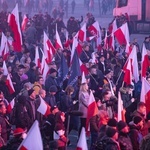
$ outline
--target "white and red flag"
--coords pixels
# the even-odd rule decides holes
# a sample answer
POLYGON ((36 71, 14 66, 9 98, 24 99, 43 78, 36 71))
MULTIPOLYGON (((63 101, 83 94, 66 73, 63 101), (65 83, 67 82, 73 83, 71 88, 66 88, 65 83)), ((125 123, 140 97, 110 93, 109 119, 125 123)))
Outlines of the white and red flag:
POLYGON ((128 24, 126 23, 124 24, 114 32, 114 34, 117 40, 120 45, 127 45, 125 44, 129 43, 130 39, 129 37, 129 33, 128 24))
POLYGON ((89 73, 89 70, 88 69, 84 63, 82 63, 82 62, 79 58, 79 62, 81 73, 85 72, 83 73, 86 75, 90 74, 89 73))
POLYGON ((78 141, 76 150, 88 150, 88 148, 86 138, 86 134, 85 129, 83 126, 82 128, 79 139, 78 141))
POLYGON ((44 31, 43 45, 43 49, 46 59, 47 63, 51 63, 54 56, 56 52, 56 50, 53 45, 52 43, 45 32, 44 31))
POLYGON ((7 109, 8 114, 9 113, 13 110, 15 103, 15 98, 8 104, 7 109))
POLYGON ((147 51, 144 43, 143 45, 142 51, 142 55, 141 68, 141 75, 142 77, 146 77, 146 73, 148 68, 149 68, 150 65, 147 51))
POLYGON ((4 57, 3 58, 3 60, 7 60, 7 58, 9 54, 9 49, 7 37, 3 34, 5 33, 2 33, 1 41, 0 52, 0 56, 4 57))
POLYGON ((13 94, 15 91, 12 81, 9 74, 7 75, 6 84, 9 90, 10 94, 13 94))
POLYGON ((63 50, 63 48, 60 38, 59 34, 57 30, 57 23, 56 26, 56 40, 55 47, 56 49, 60 49, 63 50))
POLYGON ((86 23, 84 23, 84 24, 78 32, 79 32, 78 35, 78 39, 82 42, 86 41, 86 23))
POLYGON ((147 113, 150 112, 150 85, 148 81, 143 77, 142 80, 142 85, 141 94, 140 101, 145 103, 146 105, 146 111, 147 113))
POLYGON ((20 30, 19 18, 18 5, 17 3, 11 14, 9 14, 8 19, 8 23, 13 33, 14 37, 13 46, 15 51, 19 52, 21 51, 22 41, 21 28, 20 30))
POLYGON ((87 113, 86 124, 86 131, 88 131, 90 120, 92 117, 98 114, 98 109, 94 96, 92 91, 90 91, 90 95, 89 100, 87 113))
POLYGON ((35 51, 35 61, 36 67, 40 68, 41 70, 41 64, 39 54, 38 46, 36 46, 35 51))
POLYGON ((4 62, 3 60, 3 67, 2 65, 3 70, 3 74, 7 76, 9 74, 8 71, 6 64, 5 60, 4 62))
POLYGON ((37 120, 33 123, 33 124, 29 131, 28 130, 27 136, 22 142, 17 150, 43 150, 43 144, 41 135, 39 127, 39 124, 37 120), (33 142, 33 140, 35 141, 37 142, 33 142))
POLYGON ((123 107, 123 102, 121 97, 121 93, 119 91, 118 94, 118 118, 117 116, 118 122, 122 120, 124 120, 123 111, 124 110, 123 107))
POLYGON ((90 35, 96 36, 96 44, 97 48, 99 48, 101 44, 101 32, 100 27, 98 21, 94 22, 88 29, 88 31, 92 34, 90 35))
POLYGON ((40 104, 37 110, 37 111, 41 113, 42 115, 47 116, 50 114, 50 106, 45 102, 41 96, 40 97, 40 104))
POLYGON ((23 20, 21 26, 21 30, 24 32, 26 29, 28 21, 28 17, 25 15, 24 14, 23 20))

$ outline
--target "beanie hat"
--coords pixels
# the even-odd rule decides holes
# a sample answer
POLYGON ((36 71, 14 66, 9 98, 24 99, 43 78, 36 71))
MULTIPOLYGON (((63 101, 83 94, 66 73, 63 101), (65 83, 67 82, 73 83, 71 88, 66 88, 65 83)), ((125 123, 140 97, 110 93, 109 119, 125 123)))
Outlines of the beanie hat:
POLYGON ((112 70, 111 69, 107 69, 106 71, 105 69, 105 75, 109 74, 112 70))
POLYGON ((57 87, 54 85, 53 85, 49 88, 49 92, 57 92, 57 87))
POLYGON ((111 127, 116 127, 117 126, 117 122, 116 119, 112 118, 113 119, 109 119, 107 125, 111 127))
POLYGON ((118 131, 120 131, 126 127, 127 125, 124 121, 120 121, 117 123, 117 127, 118 131))
POLYGON ((13 135, 16 136, 26 132, 26 130, 24 130, 21 128, 17 128, 13 131, 13 135))
POLYGON ((56 105, 52 107, 51 107, 50 111, 51 109, 51 112, 57 108, 58 108, 56 105))
POLYGON ((53 68, 50 69, 50 74, 56 72, 57 74, 57 70, 53 68))
POLYGON ((138 116, 136 116, 133 118, 133 122, 136 124, 137 124, 142 121, 142 118, 138 116))
POLYGON ((34 91, 35 90, 32 89, 28 90, 28 95, 30 96, 34 91))
POLYGON ((109 137, 113 137, 117 131, 116 129, 109 127, 106 129, 106 135, 109 137))

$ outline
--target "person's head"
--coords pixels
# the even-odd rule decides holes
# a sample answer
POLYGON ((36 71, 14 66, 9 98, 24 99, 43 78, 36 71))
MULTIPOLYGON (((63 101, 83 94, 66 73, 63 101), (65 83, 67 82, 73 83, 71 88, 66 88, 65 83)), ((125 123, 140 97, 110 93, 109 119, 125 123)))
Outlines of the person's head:
POLYGON ((112 118, 110 119, 109 119, 107 124, 109 128, 110 127, 116 129, 117 125, 117 120, 113 118, 112 118))
POLYGON ((36 94, 34 90, 35 89, 30 88, 32 89, 28 90, 28 94, 30 98, 34 100, 36 98, 36 94))
POLYGON ((55 78, 57 75, 57 70, 53 68, 51 68, 50 71, 50 75, 55 78))
POLYGON ((4 98, 4 94, 0 89, 0 99, 3 99, 4 98))
POLYGON ((99 59, 101 61, 99 62, 104 62, 105 60, 105 59, 104 55, 101 55, 99 59))
POLYGON ((132 93, 134 89, 133 85, 128 85, 126 88, 126 90, 128 94, 132 94, 132 93))
POLYGON ((137 106, 137 111, 143 114, 147 113, 146 112, 146 106, 144 102, 139 102, 137 106))
POLYGON ((32 88, 32 84, 29 82, 27 82, 23 85, 24 89, 29 90, 32 88))
POLYGON ((97 68, 95 67, 91 67, 90 69, 90 73, 93 75, 97 75, 97 68))
POLYGON ((59 110, 57 106, 53 106, 53 108, 52 106, 50 110, 53 115, 55 115, 58 111, 59 113, 59 110))
POLYGON ((7 111, 6 107, 3 101, 1 102, 0 103, 0 114, 1 114, 5 115, 7 111))
POLYGON ((39 76, 41 77, 38 77, 37 82, 41 85, 45 84, 44 83, 44 81, 43 77, 39 76))
POLYGON ((87 83, 84 83, 80 85, 80 91, 85 92, 87 92, 89 88, 87 83))
POLYGON ((102 96, 105 101, 111 100, 110 99, 112 95, 110 90, 108 88, 106 91, 105 89, 102 93, 102 96))
POLYGON ((13 132, 13 136, 16 138, 20 138, 25 139, 27 135, 26 132, 27 131, 21 128, 16 128, 13 132))
POLYGON ((107 69, 106 71, 105 69, 105 74, 106 78, 111 79, 113 75, 113 71, 109 69, 107 69))
POLYGON ((44 89, 40 89, 39 91, 39 95, 43 98, 45 98, 46 94, 46 91, 44 89))
POLYGON ((133 123, 140 129, 144 128, 143 127, 143 119, 141 117, 137 116, 136 116, 134 117, 133 118, 133 123))
POLYGON ((129 128, 127 124, 125 124, 127 123, 123 121, 119 121, 117 124, 117 128, 119 132, 128 133, 129 132, 129 128))
POLYGON ((24 69, 22 68, 18 68, 18 71, 17 72, 20 77, 24 74, 24 69))
POLYGON ((51 85, 53 86, 50 86, 49 91, 51 95, 55 95, 57 91, 57 87, 55 85, 51 85))
POLYGON ((106 130, 106 134, 108 137, 113 139, 116 140, 118 139, 118 133, 116 129, 109 127, 107 127, 106 130))
POLYGON ((30 69, 35 70, 36 70, 36 64, 33 62, 31 62, 30 65, 30 69))
POLYGON ((100 108, 100 107, 102 104, 100 98, 96 97, 95 96, 95 100, 98 108, 100 108))
POLYGON ((85 51, 89 51, 89 43, 88 42, 84 42, 83 44, 83 48, 85 51))
POLYGON ((68 95, 72 95, 74 92, 74 87, 70 85, 68 85, 65 90, 66 94, 68 95))

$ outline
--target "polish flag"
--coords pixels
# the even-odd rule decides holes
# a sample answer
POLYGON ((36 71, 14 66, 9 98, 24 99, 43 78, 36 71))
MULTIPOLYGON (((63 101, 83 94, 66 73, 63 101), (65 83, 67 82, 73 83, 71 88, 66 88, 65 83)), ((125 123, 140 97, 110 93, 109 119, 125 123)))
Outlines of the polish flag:
POLYGON ((85 73, 83 71, 82 76, 81 84, 82 84, 87 82, 85 77, 85 73))
POLYGON ((118 94, 118 118, 117 116, 118 122, 125 119, 123 112, 124 108, 123 110, 123 102, 121 97, 121 93, 119 91, 118 94))
POLYGON ((85 129, 83 126, 82 128, 79 139, 78 141, 76 150, 88 150, 88 148, 86 138, 86 134, 85 129))
POLYGON ((18 150, 43 150, 43 144, 41 135, 39 127, 39 124, 37 120, 33 123, 33 124, 29 131, 28 130, 27 136, 22 142, 19 147, 18 150), (34 138, 34 141, 37 141, 35 142, 33 142, 33 141, 34 138))
POLYGON ((115 48, 115 43, 114 34, 112 33, 109 37, 108 47, 112 49, 114 52, 115 48))
POLYGON ((11 113, 12 109, 13 110, 15 103, 15 98, 8 104, 7 108, 7 112, 10 113, 11 113))
POLYGON ((149 68, 150 65, 148 56, 146 48, 144 44, 143 45, 142 52, 142 56, 141 69, 141 75, 142 77, 146 77, 146 73, 148 68, 149 68))
MULTIPOLYGON (((139 75, 138 64, 137 57, 136 46, 133 46, 133 48, 124 66, 123 70, 126 70, 128 62, 129 61, 131 61, 131 66, 132 76, 136 83, 139 81, 139 75)), ((128 67, 128 71, 130 68, 131 67, 128 67)))
POLYGON ((104 45, 107 50, 109 45, 107 44, 109 44, 108 40, 107 29, 105 33, 104 44, 104 45))
POLYGON ((7 75, 6 84, 9 90, 10 94, 13 94, 15 91, 14 87, 12 83, 12 81, 9 74, 7 75))
POLYGON ((96 36, 96 40, 97 48, 101 45, 101 32, 100 27, 98 21, 94 22, 88 29, 88 31, 92 34, 90 35, 96 36))
POLYGON ((4 62, 3 60, 3 67, 2 65, 3 70, 3 74, 7 76, 9 74, 8 71, 6 64, 5 60, 4 62))
POLYGON ((21 30, 20 28, 19 19, 18 4, 16 4, 16 5, 12 12, 8 17, 8 23, 13 33, 14 37, 13 46, 14 46, 14 50, 18 52, 21 52, 22 40, 21 30))
POLYGON ((35 61, 36 67, 41 68, 41 64, 39 54, 38 46, 36 46, 35 53, 35 61))
POLYGON ((150 85, 148 81, 144 78, 142 78, 142 85, 141 94, 140 101, 145 103, 146 105, 146 111, 147 113, 150 112, 150 85))
POLYGON ((44 33, 43 46, 43 50, 46 57, 46 59, 47 63, 51 63, 54 55, 55 55, 56 51, 56 50, 50 40, 45 32, 44 33))
POLYGON ((127 23, 124 24, 114 32, 114 34, 119 44, 121 45, 125 44, 126 46, 127 42, 128 44, 130 40, 129 37, 129 31, 127 23))
POLYGON ((128 56, 129 56, 132 50, 132 44, 131 46, 128 42, 126 45, 125 53, 126 52, 128 56))
POLYGON ((40 104, 37 110, 37 111, 41 113, 42 115, 47 116, 50 114, 50 106, 45 102, 41 96, 40 97, 40 104))
POLYGON ((24 31, 25 31, 27 26, 28 20, 27 16, 25 15, 24 14, 23 20, 21 26, 21 30, 24 31))
POLYGON ((86 124, 86 131, 88 131, 89 123, 91 118, 96 115, 98 114, 98 109, 94 96, 92 91, 90 91, 90 95, 89 100, 87 113, 86 124))
POLYGON ((78 32, 79 32, 78 37, 78 39, 82 42, 86 41, 86 23, 84 23, 84 24, 78 32))
POLYGON ((0 56, 4 57, 3 58, 3 60, 7 60, 7 59, 9 52, 8 42, 7 38, 4 34, 3 32, 2 34, 1 41, 0 52, 0 56))
POLYGON ((91 37, 88 37, 87 36, 86 41, 90 41, 94 39, 96 37, 94 36, 89 36, 91 37))
POLYGON ((86 75, 90 74, 89 73, 89 71, 85 64, 84 65, 80 59, 79 58, 79 62, 81 73, 85 72, 83 73, 86 75))
POLYGON ((56 49, 60 49, 63 50, 63 48, 60 38, 59 34, 57 30, 57 24, 56 27, 56 40, 55 47, 56 49))
POLYGON ((124 82, 128 85, 132 83, 132 71, 131 64, 131 60, 129 59, 127 63, 127 65, 125 69, 124 70, 124 74, 125 72, 124 77, 124 82))
POLYGON ((112 33, 113 33, 117 30, 117 26, 116 19, 115 19, 112 24, 112 33))

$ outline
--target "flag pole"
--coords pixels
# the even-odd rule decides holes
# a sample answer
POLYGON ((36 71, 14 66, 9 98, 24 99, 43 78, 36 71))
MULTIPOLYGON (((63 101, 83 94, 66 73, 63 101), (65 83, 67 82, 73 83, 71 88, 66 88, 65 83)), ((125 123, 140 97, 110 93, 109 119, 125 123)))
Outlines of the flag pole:
POLYGON ((117 80, 115 84, 116 85, 118 85, 119 80, 123 72, 123 71, 122 69, 117 80))

